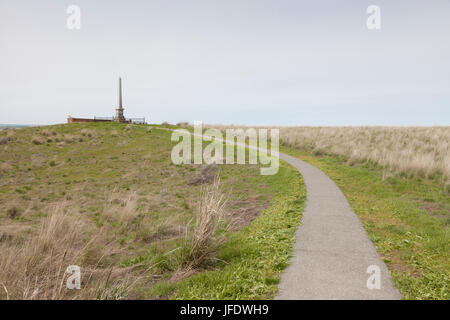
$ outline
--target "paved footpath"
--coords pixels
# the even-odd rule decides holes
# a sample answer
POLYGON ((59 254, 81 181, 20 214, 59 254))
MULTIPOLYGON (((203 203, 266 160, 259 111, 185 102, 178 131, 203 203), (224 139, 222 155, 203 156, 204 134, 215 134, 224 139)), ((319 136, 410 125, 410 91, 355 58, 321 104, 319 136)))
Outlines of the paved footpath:
POLYGON ((306 207, 303 213, 302 225, 298 227, 295 235, 296 239, 291 264, 282 275, 278 294, 275 299, 401 299, 401 295, 394 285, 385 264, 380 257, 358 218, 351 208, 346 198, 333 181, 321 171, 315 167, 295 157, 280 153, 280 157, 299 170, 305 181, 307 192, 307 200, 306 207), (368 289, 367 282, 371 274, 367 273, 368 266, 379 266, 381 289, 368 289))
MULTIPOLYGON (((306 207, 303 213, 302 225, 297 229, 293 257, 290 265, 282 275, 277 299, 401 299, 401 295, 394 285, 387 269, 358 218, 351 208, 343 194, 333 181, 321 171, 315 167, 297 158, 279 152, 279 157, 298 169, 303 176, 306 185, 307 197, 306 207), (380 289, 368 289, 367 281, 371 275, 367 271, 370 266, 378 266, 380 273, 380 289)), ((215 139, 225 143, 229 142, 222 139, 215 139)), ((166 128, 157 128, 163 130, 174 131, 166 128)), ((239 143, 237 145, 248 147, 239 143)))

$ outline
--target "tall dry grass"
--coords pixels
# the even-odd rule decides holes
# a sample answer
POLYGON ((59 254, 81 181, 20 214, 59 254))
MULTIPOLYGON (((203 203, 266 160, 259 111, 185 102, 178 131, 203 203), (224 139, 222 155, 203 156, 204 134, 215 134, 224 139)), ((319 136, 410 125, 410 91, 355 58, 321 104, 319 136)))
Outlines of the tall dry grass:
POLYGON ((113 248, 111 244, 107 239, 105 230, 93 232, 84 222, 73 215, 62 205, 58 205, 42 221, 38 231, 30 235, 25 240, 3 241, 0 245, 0 299, 44 299, 48 300, 61 299, 120 299, 126 296, 137 279, 128 277, 128 270, 116 268, 104 264, 104 258, 110 255, 113 248), (71 290, 66 288, 67 277, 66 270, 69 265, 80 265, 82 286, 80 290, 71 290))
MULTIPOLYGON (((143 239, 157 239, 159 233, 164 233, 173 221, 169 218, 161 222, 145 219, 146 215, 140 214, 138 208, 139 197, 136 192, 132 191, 125 195, 115 190, 105 193, 104 204, 101 215, 104 222, 100 227, 69 206, 70 202, 63 202, 56 206, 40 221, 40 225, 26 234, 22 233, 8 238, 0 239, 0 299, 30 299, 34 300, 85 299, 121 299, 132 295, 136 286, 152 282, 159 271, 142 263, 138 263, 128 267, 121 266, 120 260, 127 255, 125 247, 127 243, 122 244, 117 240, 127 234, 136 241, 143 239), (67 266, 75 265, 81 267, 81 290, 66 289, 66 283, 69 276, 66 272, 67 266)), ((204 263, 212 259, 225 238, 224 233, 226 229, 225 216, 226 197, 219 189, 219 180, 216 176, 214 182, 203 188, 196 212, 195 226, 187 229, 185 238, 181 232, 174 236, 184 238, 184 246, 170 251, 164 254, 170 256, 180 250, 185 253, 179 258, 173 256, 175 267, 179 269, 175 276, 181 279, 202 267, 204 263)))
POLYGON ((450 127, 280 127, 280 138, 285 145, 319 154, 324 154, 342 156, 347 158, 350 164, 359 163, 369 161, 383 166, 386 174, 412 174, 424 177, 430 177, 441 176, 446 180, 450 179, 450 127))

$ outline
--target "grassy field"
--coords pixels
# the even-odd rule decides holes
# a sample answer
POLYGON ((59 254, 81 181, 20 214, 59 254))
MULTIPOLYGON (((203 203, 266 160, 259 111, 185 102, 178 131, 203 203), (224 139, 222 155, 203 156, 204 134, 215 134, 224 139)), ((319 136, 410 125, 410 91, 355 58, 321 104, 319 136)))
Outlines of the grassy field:
POLYGON ((450 299, 450 200, 447 191, 443 190, 440 180, 398 175, 385 178, 383 169, 369 162, 349 165, 347 159, 324 155, 320 156, 292 149, 284 146, 281 151, 298 157, 310 163, 319 168, 332 178, 346 196, 351 206, 360 219, 391 273, 395 284, 402 294, 404 299, 450 299))
POLYGON ((378 165, 383 168, 382 172, 384 177, 394 176, 399 174, 403 176, 413 176, 424 178, 438 179, 450 193, 450 127, 446 127, 280 127, 280 138, 285 145, 312 153, 316 155, 329 155, 343 157, 351 164, 370 162, 378 165))
POLYGON ((282 167, 278 175, 271 177, 261 175, 257 166, 225 165, 217 167, 204 167, 196 165, 173 165, 170 160, 171 147, 170 132, 144 126, 132 126, 110 123, 74 124, 0 131, 0 285, 0 299, 96 299, 194 297, 270 298, 274 295, 280 272, 287 263, 295 228, 298 223, 305 196, 301 176, 289 167, 282 167), (223 199, 223 221, 218 222, 209 243, 196 241, 196 235, 202 231, 198 225, 199 213, 217 198, 223 199), (80 265, 82 272, 82 290, 65 290, 66 268, 70 264, 80 265), (212 274, 221 275, 213 285, 221 284, 224 289, 218 293, 207 283, 212 274), (195 247, 199 245, 211 249, 204 258, 195 247), (195 281, 201 288, 185 284, 195 278, 205 279, 195 281), (294 193, 285 192, 289 184, 297 187, 294 193), (256 270, 259 275, 249 278, 245 276, 256 270), (240 282, 229 275, 240 274, 240 282), (220 183, 214 179, 216 175, 220 178, 220 183))

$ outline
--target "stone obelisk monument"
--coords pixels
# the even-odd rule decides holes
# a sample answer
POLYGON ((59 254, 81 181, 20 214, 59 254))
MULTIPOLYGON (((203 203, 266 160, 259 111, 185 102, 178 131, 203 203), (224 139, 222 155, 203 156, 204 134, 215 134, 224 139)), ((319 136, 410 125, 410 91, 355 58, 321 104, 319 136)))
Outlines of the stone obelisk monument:
POLYGON ((126 120, 123 114, 122 98, 122 84, 121 77, 119 77, 119 105, 117 109, 116 110, 116 114, 114 120, 116 122, 126 122, 126 120))

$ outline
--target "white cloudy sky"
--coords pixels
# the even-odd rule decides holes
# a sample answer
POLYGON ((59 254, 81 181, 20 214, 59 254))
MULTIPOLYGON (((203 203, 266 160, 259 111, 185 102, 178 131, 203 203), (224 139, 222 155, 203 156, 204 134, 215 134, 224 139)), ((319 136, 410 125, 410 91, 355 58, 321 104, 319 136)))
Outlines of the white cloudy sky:
POLYGON ((112 116, 117 102, 117 77, 123 77, 125 114, 130 117, 145 117, 152 122, 201 120, 208 123, 276 125, 450 125, 450 0, 370 0, 316 0, 312 1, 290 0, 158 0, 143 1, 69 0, 0 0, 0 123, 43 124, 64 122, 67 116, 112 116), (381 31, 369 31, 366 26, 366 9, 371 3, 381 7, 381 31), (81 9, 81 30, 66 29, 67 7, 76 3, 81 9))

